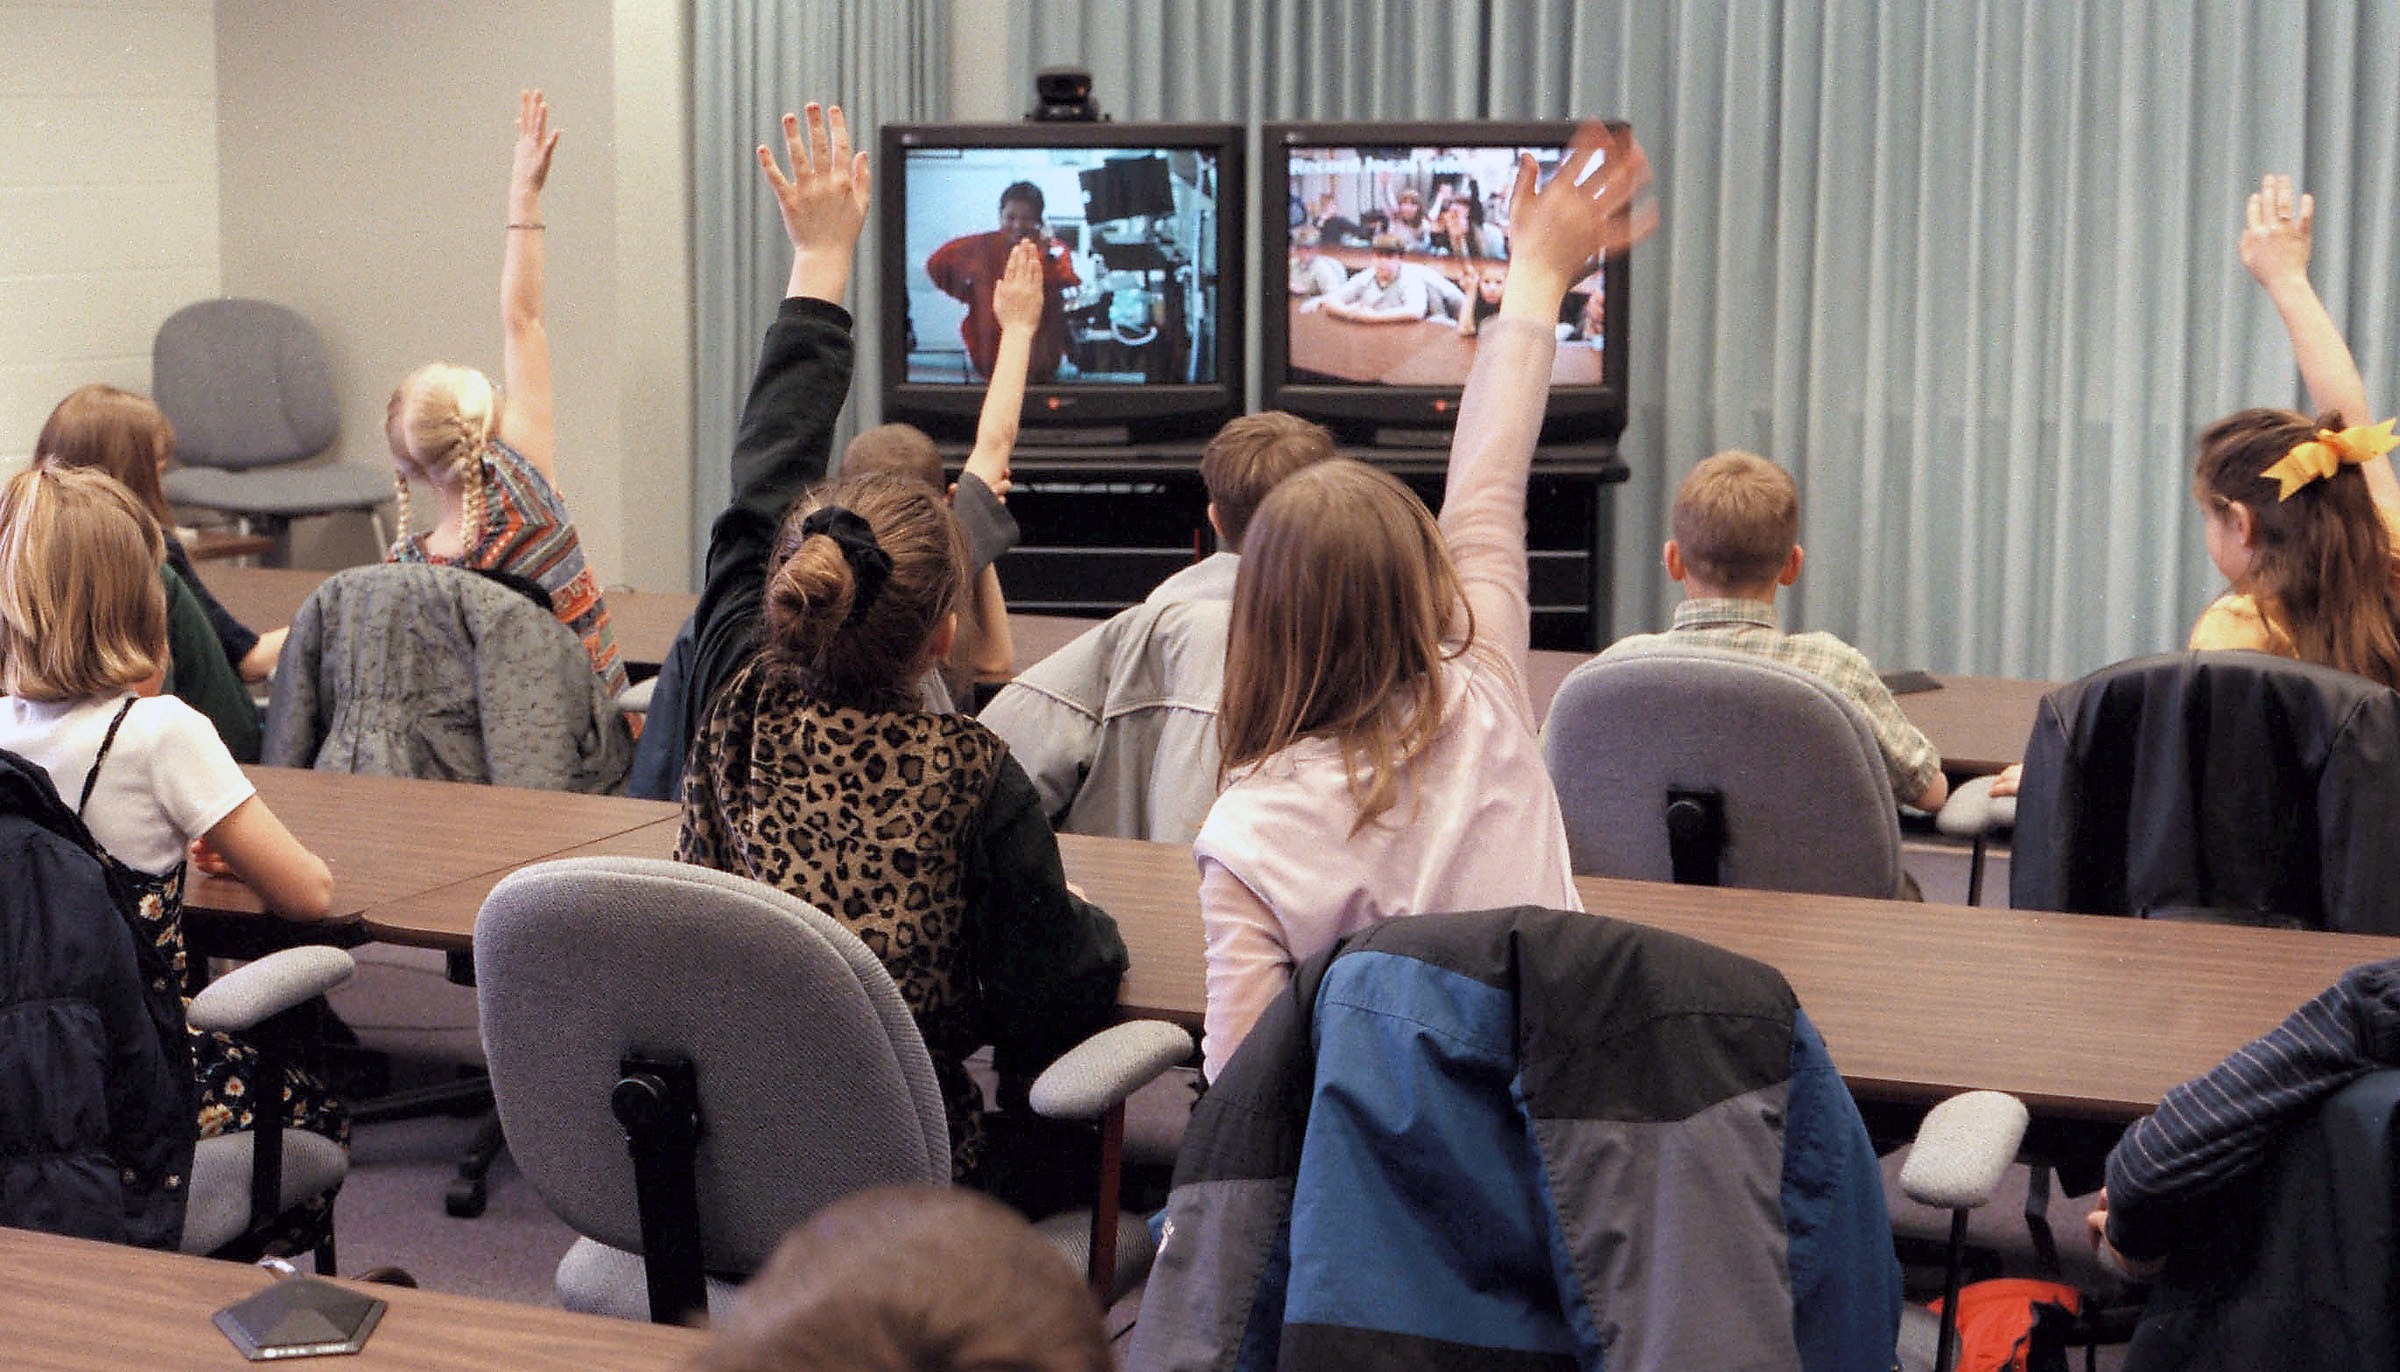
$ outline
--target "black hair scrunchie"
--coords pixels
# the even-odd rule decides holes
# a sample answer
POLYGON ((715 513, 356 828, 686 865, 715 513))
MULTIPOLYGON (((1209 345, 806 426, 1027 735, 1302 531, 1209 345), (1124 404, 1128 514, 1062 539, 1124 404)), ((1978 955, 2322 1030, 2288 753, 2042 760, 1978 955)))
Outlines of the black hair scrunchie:
POLYGON ((852 606, 843 623, 843 628, 860 624, 884 590, 893 570, 893 559, 880 545, 868 521, 845 507, 830 504, 809 513, 800 524, 803 538, 822 535, 836 542, 857 583, 852 606))

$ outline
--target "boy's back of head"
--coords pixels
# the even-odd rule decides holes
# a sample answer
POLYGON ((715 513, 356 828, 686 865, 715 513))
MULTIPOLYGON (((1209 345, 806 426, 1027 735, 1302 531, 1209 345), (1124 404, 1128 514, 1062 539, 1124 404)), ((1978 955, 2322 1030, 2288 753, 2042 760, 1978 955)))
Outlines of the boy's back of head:
POLYGON ((1237 417, 1223 426, 1204 448, 1200 471, 1226 548, 1237 553, 1253 513, 1275 486, 1304 467, 1337 456, 1332 435, 1322 426, 1279 410, 1237 417))
POLYGON ((838 471, 843 478, 872 473, 886 473, 918 480, 938 491, 945 489, 944 466, 935 442, 919 428, 903 423, 888 423, 857 433, 844 450, 838 471))
POLYGON ((741 1292, 739 1303, 692 1366, 699 1372, 929 1372, 1002 1367, 1037 1372, 1111 1372, 1112 1359, 1098 1306, 1076 1271, 1016 1213, 989 1197, 967 1190, 893 1186, 860 1193, 831 1204, 791 1233, 741 1292))
POLYGON ((1678 489, 1671 515, 1672 535, 1691 580, 1710 590, 1728 592, 1774 587, 1799 537, 1798 489, 1787 471, 1762 456, 1732 450, 1703 460, 1690 471, 1678 489))

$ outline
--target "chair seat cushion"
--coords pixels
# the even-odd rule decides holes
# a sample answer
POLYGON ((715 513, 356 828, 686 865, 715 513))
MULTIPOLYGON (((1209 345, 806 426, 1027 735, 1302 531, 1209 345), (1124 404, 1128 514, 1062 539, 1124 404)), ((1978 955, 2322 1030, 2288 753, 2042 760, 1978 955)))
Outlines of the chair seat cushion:
MULTIPOLYGON (((185 1226, 180 1251, 193 1254, 209 1254, 238 1238, 251 1227, 250 1182, 255 1133, 245 1132, 202 1140, 195 1149, 185 1226)), ((294 1129, 284 1131, 280 1205, 286 1209, 337 1188, 347 1173, 348 1155, 341 1145, 318 1133, 294 1129)))
POLYGON ((291 465, 244 472, 182 466, 166 473, 161 486, 172 504, 282 517, 291 517, 372 509, 394 497, 390 469, 345 462, 314 466, 291 465))
MULTIPOLYGON (((569 1311, 647 1322, 651 1313, 644 1265, 642 1256, 582 1237, 561 1257, 554 1280, 561 1305, 569 1311)), ((738 1284, 710 1276, 705 1283, 708 1312, 712 1323, 730 1313, 739 1289, 738 1284)))

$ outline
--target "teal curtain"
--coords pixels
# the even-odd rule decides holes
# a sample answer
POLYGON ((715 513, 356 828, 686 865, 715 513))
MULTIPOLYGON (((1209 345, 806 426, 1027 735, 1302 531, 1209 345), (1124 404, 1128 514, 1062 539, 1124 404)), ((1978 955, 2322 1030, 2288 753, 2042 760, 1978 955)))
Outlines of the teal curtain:
MULTIPOLYGON (((2399 7, 2320 0, 2067 0, 2030 6, 2007 0, 1483 0, 1473 3, 1348 0, 1004 0, 955 11, 815 2, 796 8, 907 27, 927 41, 902 56, 924 84, 875 87, 911 118, 935 118, 945 65, 924 56, 944 22, 991 44, 1026 101, 1036 67, 1067 62, 1091 69, 1102 108, 1121 119, 1624 117, 1657 165, 1664 226, 1633 258, 1630 484, 1618 490, 1615 620, 1620 632, 1662 625, 1676 595, 1655 560, 1675 482, 1695 460, 1730 446, 1759 450, 1794 470, 1802 485, 1808 566, 1785 606, 1787 623, 1839 632, 1885 665, 2057 677, 2176 645, 2218 586, 2187 491, 2190 438, 2207 420, 2244 405, 2301 403, 2297 377, 2275 316, 2233 255, 2243 195, 2266 170, 2290 170, 2321 200, 2315 277, 2385 412, 2400 402, 2400 314, 2387 301, 2400 272, 2399 7)), ((737 405, 746 370, 712 382, 703 368, 702 405, 737 405)), ((776 256, 781 236, 764 210, 729 221, 776 256)), ((716 289, 709 253, 745 249, 703 242, 703 339, 716 289)), ((753 267, 746 286, 763 319, 775 285, 753 267)), ((707 104, 715 80, 704 41, 694 84, 707 104)))
MULTIPOLYGON (((931 0, 703 0, 692 6, 695 372, 694 580, 705 554, 708 527, 730 496, 728 457, 763 335, 779 305, 790 268, 790 249, 753 154, 762 141, 782 152, 779 117, 811 100, 842 105, 857 144, 872 153, 880 124, 947 118, 951 7, 931 0)), ((858 368, 838 440, 854 433, 879 396, 878 319, 863 308, 858 317, 858 368)), ((850 288, 852 306, 876 299, 876 219, 869 218, 850 288)))

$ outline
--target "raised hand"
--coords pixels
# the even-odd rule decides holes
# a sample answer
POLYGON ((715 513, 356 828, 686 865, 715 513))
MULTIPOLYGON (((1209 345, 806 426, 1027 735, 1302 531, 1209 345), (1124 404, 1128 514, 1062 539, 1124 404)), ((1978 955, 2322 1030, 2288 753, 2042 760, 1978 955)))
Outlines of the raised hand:
POLYGON ((1510 316, 1553 317, 1569 285, 1586 273, 1595 256, 1621 252, 1658 227, 1658 205, 1646 195, 1651 179, 1650 165, 1637 140, 1596 121, 1581 125, 1558 172, 1544 185, 1539 184, 1538 166, 1530 153, 1521 154, 1508 219, 1510 273, 1502 307, 1510 316))
POLYGON ((511 173, 512 207, 517 207, 520 198, 536 197, 545 185, 560 134, 549 127, 549 112, 543 92, 535 89, 521 91, 516 123, 517 138, 511 173))
POLYGON ((786 112, 781 122, 791 171, 787 177, 766 144, 759 145, 755 155, 776 198, 795 256, 790 293, 837 302, 845 287, 855 245, 871 201, 871 175, 867 153, 852 150, 843 110, 811 102, 805 106, 807 139, 801 140, 801 118, 786 112))
POLYGON ((2313 240, 2314 196, 2302 195, 2295 202, 2291 177, 2270 173, 2262 177, 2260 189, 2247 198, 2244 229, 2238 243, 2239 256, 2247 271, 2264 286, 2296 278, 2305 280, 2313 240))
POLYGON ((1035 330, 1040 324, 1044 303, 1043 263, 1041 250, 1033 240, 1019 240, 1010 251, 1001 279, 994 286, 993 309, 1002 330, 1018 329, 1035 330))

